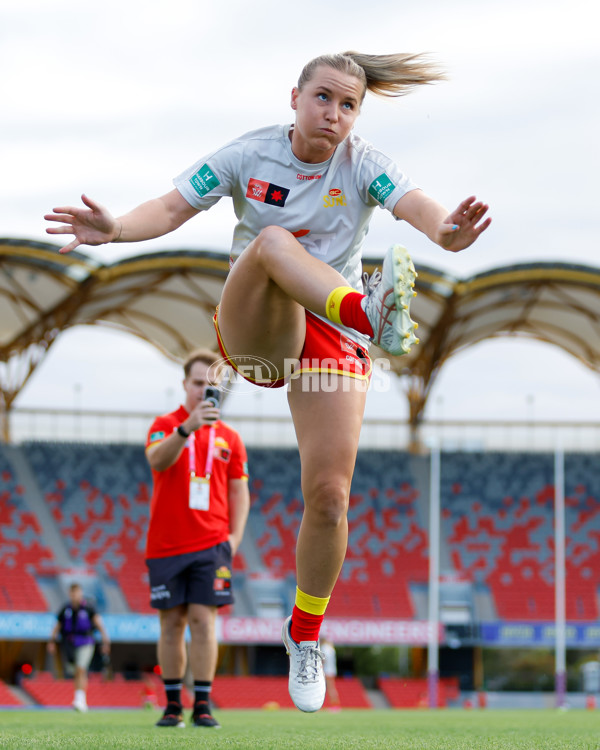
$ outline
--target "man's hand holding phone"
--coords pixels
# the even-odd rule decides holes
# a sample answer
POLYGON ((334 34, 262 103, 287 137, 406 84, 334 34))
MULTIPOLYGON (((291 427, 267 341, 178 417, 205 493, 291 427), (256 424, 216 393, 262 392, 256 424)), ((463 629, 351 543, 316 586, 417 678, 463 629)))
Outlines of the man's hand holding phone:
POLYGON ((214 422, 220 417, 220 405, 222 393, 219 389, 213 386, 207 386, 204 391, 203 400, 199 406, 203 407, 202 415, 204 422, 214 422))

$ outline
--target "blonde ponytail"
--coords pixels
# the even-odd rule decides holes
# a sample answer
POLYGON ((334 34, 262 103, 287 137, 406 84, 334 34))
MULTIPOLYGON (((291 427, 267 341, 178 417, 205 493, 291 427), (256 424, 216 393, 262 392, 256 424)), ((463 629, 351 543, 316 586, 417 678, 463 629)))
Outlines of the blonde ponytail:
POLYGON ((323 55, 312 60, 304 67, 298 82, 298 89, 302 89, 303 85, 312 78, 317 67, 325 65, 339 71, 359 78, 364 86, 363 98, 367 90, 379 96, 396 97, 410 93, 417 86, 445 79, 445 75, 436 64, 430 61, 423 54, 403 54, 373 55, 363 54, 353 51, 338 54, 323 55))
POLYGON ((393 97, 405 95, 418 85, 429 84, 446 78, 442 71, 422 54, 405 54, 369 55, 350 51, 343 54, 351 59, 364 70, 366 78, 366 88, 376 95, 393 97))

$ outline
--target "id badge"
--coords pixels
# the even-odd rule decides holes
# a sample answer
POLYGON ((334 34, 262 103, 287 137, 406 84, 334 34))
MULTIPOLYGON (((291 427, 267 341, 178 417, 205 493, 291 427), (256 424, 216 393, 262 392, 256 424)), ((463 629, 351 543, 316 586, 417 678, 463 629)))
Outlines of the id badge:
POLYGON ((202 511, 209 511, 210 482, 209 478, 203 477, 190 477, 189 500, 189 508, 202 511))

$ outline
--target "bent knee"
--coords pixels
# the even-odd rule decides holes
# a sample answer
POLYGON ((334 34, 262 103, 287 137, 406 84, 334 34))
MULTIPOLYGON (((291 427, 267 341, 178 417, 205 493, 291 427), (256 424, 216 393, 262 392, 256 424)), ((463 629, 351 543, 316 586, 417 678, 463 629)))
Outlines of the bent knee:
POLYGON ((292 234, 287 230, 282 227, 275 225, 271 225, 262 229, 255 239, 250 243, 245 252, 255 256, 259 260, 269 257, 269 254, 273 252, 281 252, 282 248, 292 241, 297 242, 292 234))
POLYGON ((277 246, 282 244, 283 242, 287 242, 291 239, 295 239, 291 233, 286 229, 277 225, 269 225, 261 230, 256 239, 260 245, 266 246, 275 245, 277 246))

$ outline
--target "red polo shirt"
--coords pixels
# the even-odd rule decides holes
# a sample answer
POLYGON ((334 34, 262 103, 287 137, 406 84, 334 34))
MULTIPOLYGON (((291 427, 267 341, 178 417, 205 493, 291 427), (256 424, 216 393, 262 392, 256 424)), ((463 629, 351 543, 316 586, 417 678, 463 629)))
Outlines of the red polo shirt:
MULTIPOLYGON (((209 510, 203 511, 189 508, 190 460, 187 444, 178 460, 170 467, 162 471, 152 470, 153 483, 146 551, 146 559, 184 554, 209 548, 226 540, 229 534, 228 481, 234 479, 247 479, 247 453, 240 436, 235 430, 219 420, 214 423, 215 433, 210 490, 209 510)), ((177 411, 156 418, 149 431, 146 446, 146 450, 169 436, 189 416, 187 411, 182 405, 177 411)), ((205 476, 210 426, 205 424, 192 434, 195 447, 195 476, 205 476)))

